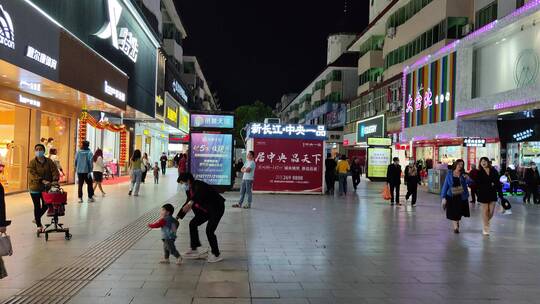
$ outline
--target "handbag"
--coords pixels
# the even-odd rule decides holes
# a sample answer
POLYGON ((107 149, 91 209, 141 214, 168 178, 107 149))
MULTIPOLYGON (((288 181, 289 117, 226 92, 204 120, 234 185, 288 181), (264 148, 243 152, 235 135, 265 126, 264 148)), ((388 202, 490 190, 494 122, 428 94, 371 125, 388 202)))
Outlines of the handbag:
POLYGON ((390 200, 391 198, 390 188, 388 184, 386 184, 383 189, 382 194, 383 199, 386 200, 390 200))
POLYGON ((464 193, 463 187, 461 186, 456 186, 458 187, 453 187, 451 188, 452 196, 456 196, 461 195, 464 193))
POLYGON ((1 233, 3 234, 0 234, 0 256, 11 256, 13 253, 12 246, 10 238, 10 236, 5 233, 1 233))

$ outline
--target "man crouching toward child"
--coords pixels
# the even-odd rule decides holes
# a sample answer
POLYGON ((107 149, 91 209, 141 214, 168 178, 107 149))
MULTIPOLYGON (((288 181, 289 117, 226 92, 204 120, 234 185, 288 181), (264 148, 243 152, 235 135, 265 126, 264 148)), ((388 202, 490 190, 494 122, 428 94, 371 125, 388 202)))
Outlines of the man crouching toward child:
POLYGON ((162 237, 164 252, 164 256, 160 263, 165 264, 169 264, 169 256, 172 255, 176 258, 176 264, 178 265, 182 264, 182 258, 180 254, 177 250, 175 245, 176 235, 179 223, 172 215, 174 212, 174 207, 170 204, 166 204, 162 206, 159 220, 154 223, 148 224, 148 228, 161 228, 162 237))

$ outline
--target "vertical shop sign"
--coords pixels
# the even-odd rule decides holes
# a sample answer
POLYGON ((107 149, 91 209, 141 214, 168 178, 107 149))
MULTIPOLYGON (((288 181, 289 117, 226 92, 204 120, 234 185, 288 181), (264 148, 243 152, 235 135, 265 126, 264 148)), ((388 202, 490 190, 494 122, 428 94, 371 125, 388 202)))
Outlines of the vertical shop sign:
POLYGON ((269 138, 254 138, 254 147, 256 167, 255 172, 254 190, 259 191, 286 192, 322 192, 323 157, 323 148, 324 142, 320 140, 286 139, 269 138))

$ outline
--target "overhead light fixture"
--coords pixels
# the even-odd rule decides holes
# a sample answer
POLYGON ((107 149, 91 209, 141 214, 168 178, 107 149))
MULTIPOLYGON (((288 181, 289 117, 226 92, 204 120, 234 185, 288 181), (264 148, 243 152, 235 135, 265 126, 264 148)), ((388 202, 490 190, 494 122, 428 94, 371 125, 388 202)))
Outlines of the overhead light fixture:
POLYGON ((512 111, 504 111, 506 112, 502 112, 498 114, 498 116, 502 116, 511 114, 515 113, 512 111))

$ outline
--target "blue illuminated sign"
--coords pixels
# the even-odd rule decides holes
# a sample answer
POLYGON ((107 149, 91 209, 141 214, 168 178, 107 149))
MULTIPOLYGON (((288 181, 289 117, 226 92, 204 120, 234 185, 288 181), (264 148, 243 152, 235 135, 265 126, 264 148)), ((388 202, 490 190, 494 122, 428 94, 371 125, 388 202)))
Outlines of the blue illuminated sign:
POLYGON ((230 129, 234 128, 234 117, 231 115, 221 115, 199 114, 191 114, 191 128, 211 128, 230 129))
POLYGON ((298 139, 312 139, 326 140, 327 136, 325 125, 298 125, 288 124, 289 125, 254 123, 249 126, 248 137, 257 138, 275 138, 298 139))

